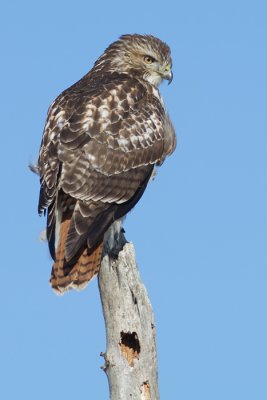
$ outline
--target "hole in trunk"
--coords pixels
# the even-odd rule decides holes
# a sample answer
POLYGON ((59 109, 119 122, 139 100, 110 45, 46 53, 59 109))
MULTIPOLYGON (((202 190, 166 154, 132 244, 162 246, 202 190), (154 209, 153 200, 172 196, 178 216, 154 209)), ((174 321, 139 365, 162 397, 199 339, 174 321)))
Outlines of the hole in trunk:
POLYGON ((132 368, 134 365, 134 359, 139 359, 139 355, 141 350, 138 336, 136 332, 122 332, 120 333, 121 337, 121 340, 119 344, 122 353, 128 362, 128 363, 132 368))
POLYGON ((141 399, 144 400, 151 400, 151 395, 149 381, 145 381, 142 386, 141 389, 141 397, 142 395, 141 399))

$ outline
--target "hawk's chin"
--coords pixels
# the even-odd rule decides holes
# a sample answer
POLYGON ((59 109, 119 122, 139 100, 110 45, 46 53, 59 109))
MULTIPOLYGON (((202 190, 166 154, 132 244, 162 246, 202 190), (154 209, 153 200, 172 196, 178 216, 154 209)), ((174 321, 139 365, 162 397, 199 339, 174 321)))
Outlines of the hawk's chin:
POLYGON ((148 81, 151 84, 155 86, 159 86, 161 83, 163 79, 164 78, 160 75, 156 73, 155 74, 147 75, 144 79, 148 81))

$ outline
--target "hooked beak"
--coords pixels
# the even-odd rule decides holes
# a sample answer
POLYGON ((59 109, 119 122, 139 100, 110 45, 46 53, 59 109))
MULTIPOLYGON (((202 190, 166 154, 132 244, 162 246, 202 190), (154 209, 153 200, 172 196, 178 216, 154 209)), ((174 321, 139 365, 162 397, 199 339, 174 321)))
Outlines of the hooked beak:
POLYGON ((164 78, 168 80, 168 85, 171 84, 171 83, 173 79, 173 74, 171 70, 166 77, 164 78))
POLYGON ((168 67, 170 66, 166 67, 163 74, 163 78, 169 81, 168 84, 168 85, 172 82, 173 78, 173 74, 170 67, 168 67))

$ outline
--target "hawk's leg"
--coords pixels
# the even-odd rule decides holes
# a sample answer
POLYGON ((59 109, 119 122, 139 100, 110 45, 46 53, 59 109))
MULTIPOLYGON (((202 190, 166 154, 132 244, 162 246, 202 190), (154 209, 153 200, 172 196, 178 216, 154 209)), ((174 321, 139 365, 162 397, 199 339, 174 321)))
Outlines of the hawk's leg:
POLYGON ((113 222, 113 223, 109 228, 105 234, 104 239, 104 255, 108 254, 111 258, 116 259, 117 259, 119 253, 127 242, 125 237, 124 235, 125 231, 122 225, 124 218, 122 218, 113 222))

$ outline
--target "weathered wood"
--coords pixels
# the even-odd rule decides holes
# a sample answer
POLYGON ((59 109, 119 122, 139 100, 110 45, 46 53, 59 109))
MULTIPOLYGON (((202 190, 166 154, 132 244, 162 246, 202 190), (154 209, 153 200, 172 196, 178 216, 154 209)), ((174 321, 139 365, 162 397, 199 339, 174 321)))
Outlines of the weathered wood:
POLYGON ((107 254, 103 257, 99 274, 99 286, 106 328, 106 335, 107 347, 106 352, 101 354, 105 357, 105 364, 103 368, 108 378, 111 400, 159 400, 155 326, 152 307, 148 297, 146 289, 143 284, 136 264, 133 244, 124 242, 122 250, 119 252, 117 260, 107 254))

